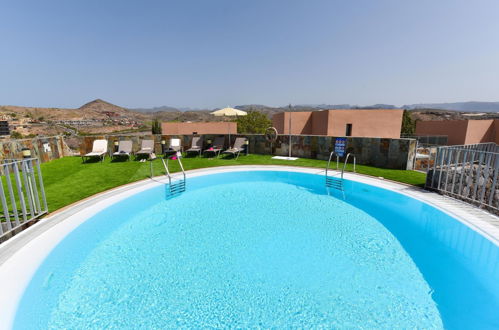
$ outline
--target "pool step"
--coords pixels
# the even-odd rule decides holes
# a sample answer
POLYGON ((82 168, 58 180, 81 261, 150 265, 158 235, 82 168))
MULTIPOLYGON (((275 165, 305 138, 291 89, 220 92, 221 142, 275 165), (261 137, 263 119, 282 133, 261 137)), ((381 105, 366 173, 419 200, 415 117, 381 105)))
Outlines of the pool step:
POLYGON ((343 179, 334 177, 327 176, 326 179, 326 186, 332 188, 343 191, 343 179))
POLYGON ((179 194, 185 191, 186 189, 186 187, 185 180, 180 180, 178 181, 169 185, 170 191, 170 195, 174 195, 179 194))

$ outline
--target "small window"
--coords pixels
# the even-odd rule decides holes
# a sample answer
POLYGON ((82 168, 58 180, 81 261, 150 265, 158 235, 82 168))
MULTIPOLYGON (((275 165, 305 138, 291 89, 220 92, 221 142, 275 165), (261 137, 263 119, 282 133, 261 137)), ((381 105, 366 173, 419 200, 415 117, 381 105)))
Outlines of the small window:
POLYGON ((345 136, 351 136, 352 134, 352 124, 346 124, 346 131, 345 136))

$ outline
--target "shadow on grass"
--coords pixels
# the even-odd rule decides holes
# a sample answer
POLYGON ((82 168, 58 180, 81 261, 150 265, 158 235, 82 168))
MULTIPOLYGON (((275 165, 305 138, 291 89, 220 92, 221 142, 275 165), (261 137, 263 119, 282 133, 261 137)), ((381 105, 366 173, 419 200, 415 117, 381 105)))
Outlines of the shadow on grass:
POLYGON ((87 158, 82 161, 83 164, 100 163, 102 163, 101 159, 96 157, 91 157, 93 158, 87 158))
POLYGON ((113 163, 122 163, 127 162, 132 160, 131 157, 123 156, 116 156, 118 157, 113 157, 110 162, 113 163))

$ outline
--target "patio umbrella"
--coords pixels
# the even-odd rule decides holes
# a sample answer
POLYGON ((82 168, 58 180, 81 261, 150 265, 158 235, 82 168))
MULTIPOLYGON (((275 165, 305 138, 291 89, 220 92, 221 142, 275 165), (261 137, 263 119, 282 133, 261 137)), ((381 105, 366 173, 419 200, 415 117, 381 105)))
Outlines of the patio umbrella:
MULTIPOLYGON (((217 116, 231 117, 232 116, 243 116, 247 115, 247 112, 240 110, 228 107, 222 109, 211 112, 212 115, 217 116)), ((230 133, 230 127, 228 123, 229 147, 230 145, 231 138, 230 133)))
POLYGON ((243 116, 247 115, 247 112, 240 110, 228 107, 224 108, 210 113, 213 115, 218 116, 243 116))

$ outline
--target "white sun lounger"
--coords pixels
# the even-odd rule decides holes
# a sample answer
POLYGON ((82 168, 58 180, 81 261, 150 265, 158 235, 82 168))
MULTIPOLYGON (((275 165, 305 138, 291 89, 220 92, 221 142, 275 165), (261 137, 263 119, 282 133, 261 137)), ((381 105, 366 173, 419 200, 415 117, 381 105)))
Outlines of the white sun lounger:
POLYGON ((81 157, 83 161, 87 160, 84 158, 99 158, 101 162, 102 162, 105 157, 105 155, 107 152, 108 145, 108 141, 103 139, 101 140, 94 140, 93 145, 92 151, 81 157))
POLYGON ((118 157, 127 157, 129 161, 130 160, 130 156, 132 152, 132 141, 119 141, 118 150, 119 151, 115 152, 112 154, 113 158, 118 157))

